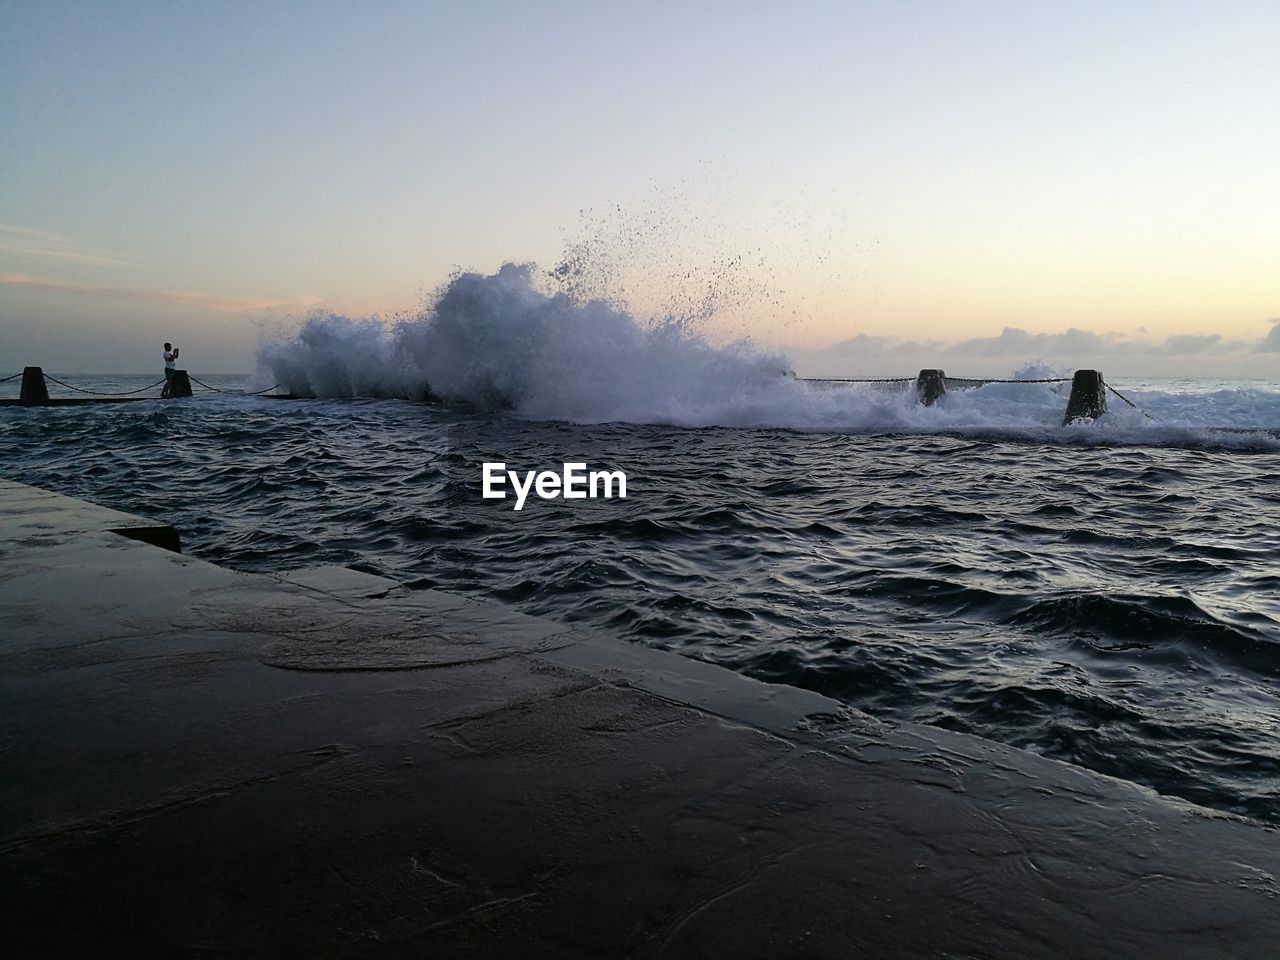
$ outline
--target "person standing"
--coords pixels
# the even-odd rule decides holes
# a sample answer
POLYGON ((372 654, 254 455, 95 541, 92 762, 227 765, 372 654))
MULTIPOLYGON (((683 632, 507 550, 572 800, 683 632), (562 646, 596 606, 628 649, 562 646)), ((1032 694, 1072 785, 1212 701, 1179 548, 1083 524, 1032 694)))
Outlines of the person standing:
POLYGON ((176 361, 179 355, 179 349, 167 341, 164 345, 164 360, 165 366, 164 373, 165 381, 160 398, 169 398, 171 394, 171 383, 176 370, 176 361))

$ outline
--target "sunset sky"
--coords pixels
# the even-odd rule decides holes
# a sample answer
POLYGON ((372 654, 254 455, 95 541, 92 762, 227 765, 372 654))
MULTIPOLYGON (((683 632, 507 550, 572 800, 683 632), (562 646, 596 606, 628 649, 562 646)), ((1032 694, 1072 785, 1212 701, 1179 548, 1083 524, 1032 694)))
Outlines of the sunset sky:
POLYGON ((30 362, 61 371, 150 372, 162 340, 181 342, 194 370, 249 373, 257 344, 312 309, 393 317, 415 312, 456 267, 493 273, 504 261, 535 262, 549 272, 574 245, 588 245, 598 294, 629 297, 644 315, 699 300, 709 283, 724 287, 722 311, 708 332, 794 345, 798 362, 819 373, 898 373, 934 360, 961 375, 998 375, 1027 360, 1111 366, 1115 373, 1272 376, 1280 366, 1280 3, 1147 2, 519 3, 482 2, 91 2, 0 0, 0 377, 30 362))

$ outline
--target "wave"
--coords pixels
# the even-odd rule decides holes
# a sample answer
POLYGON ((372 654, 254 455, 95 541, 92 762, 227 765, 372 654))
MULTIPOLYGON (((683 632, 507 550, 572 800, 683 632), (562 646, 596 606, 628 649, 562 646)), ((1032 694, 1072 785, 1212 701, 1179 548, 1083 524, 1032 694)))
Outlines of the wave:
MULTIPOLYGON (((990 383, 951 390, 936 406, 919 406, 909 383, 858 384, 808 381, 791 376, 789 358, 742 340, 716 345, 701 335, 695 322, 671 318, 646 323, 615 303, 538 290, 531 265, 507 264, 493 274, 463 273, 455 277, 421 315, 389 325, 380 320, 317 313, 306 318, 293 338, 261 347, 258 361, 282 387, 297 394, 318 397, 436 398, 478 409, 508 411, 520 417, 587 423, 624 422, 687 426, 765 427, 840 432, 988 434, 1067 443, 1137 443, 1280 449, 1280 437, 1267 429, 1280 427, 1280 391, 1254 386, 1208 390, 1184 383, 1164 391, 1146 385, 1127 393, 1135 408, 1113 397, 1109 414, 1098 423, 1061 427, 1069 383, 990 383)), ((1037 363, 1013 372, 1010 379, 1042 378, 1054 372, 1037 363)))

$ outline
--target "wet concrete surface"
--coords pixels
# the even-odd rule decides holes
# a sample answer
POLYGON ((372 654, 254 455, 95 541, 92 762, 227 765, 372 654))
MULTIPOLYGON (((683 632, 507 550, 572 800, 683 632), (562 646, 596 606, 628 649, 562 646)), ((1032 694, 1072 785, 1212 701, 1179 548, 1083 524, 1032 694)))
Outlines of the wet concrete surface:
POLYGON ((0 481, 0 859, 8 956, 459 957, 1269 957, 1280 937, 1280 837, 1273 831, 991 742, 919 726, 883 723, 809 692, 755 682, 712 666, 529 617, 488 602, 406 587, 337 567, 272 576, 240 574, 113 532, 152 527, 144 521, 20 485, 0 481))

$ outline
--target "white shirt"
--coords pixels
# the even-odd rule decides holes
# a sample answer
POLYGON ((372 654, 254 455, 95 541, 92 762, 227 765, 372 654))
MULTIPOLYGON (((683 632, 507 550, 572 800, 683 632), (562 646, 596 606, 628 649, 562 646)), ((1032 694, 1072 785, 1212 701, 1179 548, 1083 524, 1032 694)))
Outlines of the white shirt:
POLYGON ((172 353, 165 351, 163 355, 164 356, 165 366, 168 369, 176 369, 176 359, 177 355, 176 352, 172 353))

